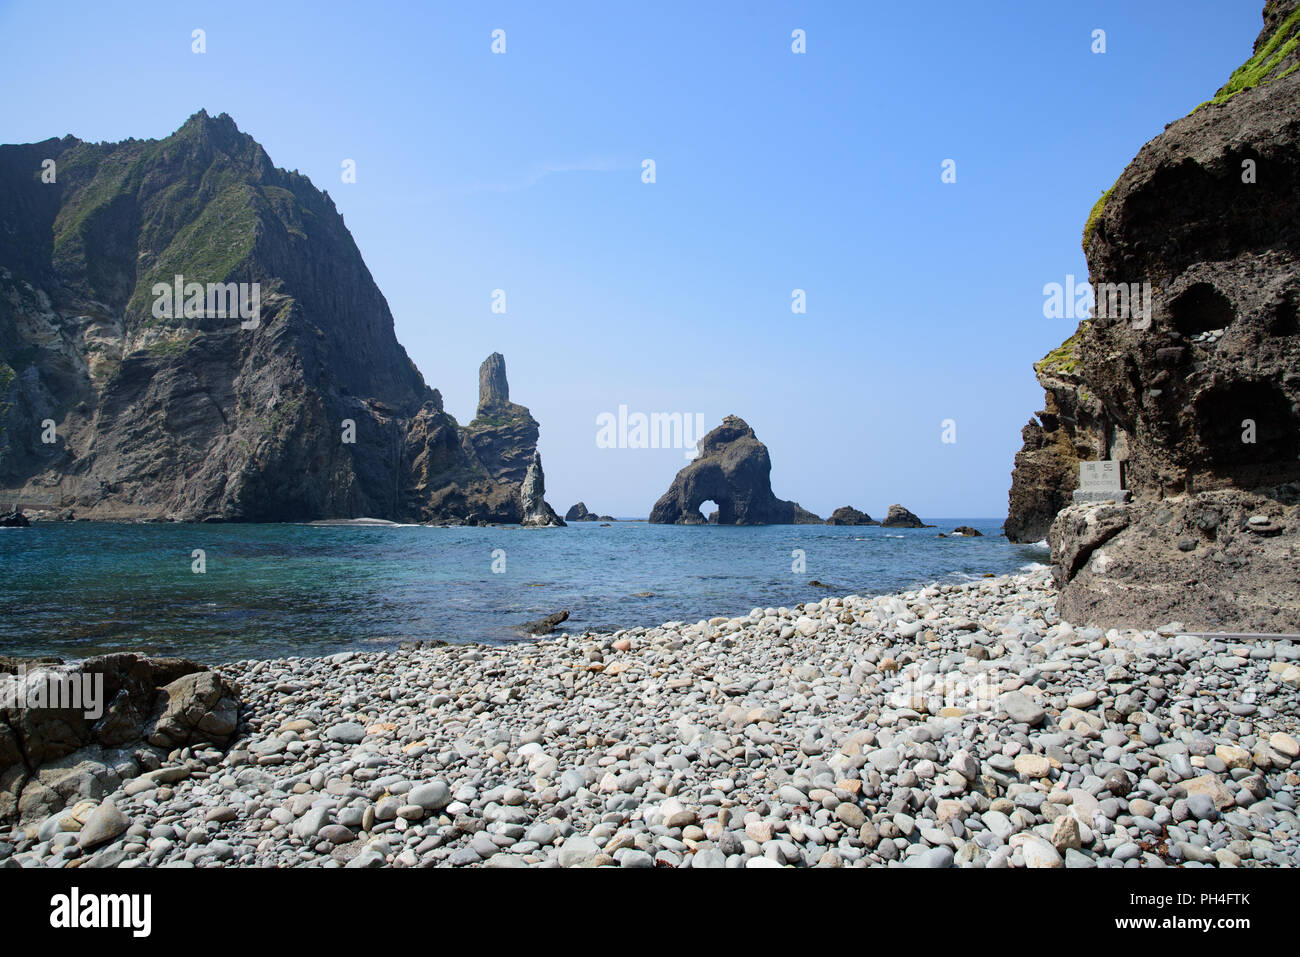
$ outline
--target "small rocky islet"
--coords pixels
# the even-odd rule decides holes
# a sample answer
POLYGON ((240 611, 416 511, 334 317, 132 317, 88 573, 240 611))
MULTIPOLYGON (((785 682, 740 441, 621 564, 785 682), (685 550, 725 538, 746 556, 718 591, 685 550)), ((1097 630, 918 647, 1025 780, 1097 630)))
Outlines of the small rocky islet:
POLYGON ((227 746, 152 747, 152 769, 0 835, 2 866, 616 867, 711 868, 806 866, 1012 867, 1291 866, 1299 865, 1300 646, 1286 640, 1245 644, 1184 634, 1178 622, 1153 631, 1076 628, 1060 620, 1047 568, 1018 575, 873 597, 833 597, 794 608, 754 609, 749 615, 497 646, 457 645, 233 663, 214 672, 240 697, 238 729, 227 746))

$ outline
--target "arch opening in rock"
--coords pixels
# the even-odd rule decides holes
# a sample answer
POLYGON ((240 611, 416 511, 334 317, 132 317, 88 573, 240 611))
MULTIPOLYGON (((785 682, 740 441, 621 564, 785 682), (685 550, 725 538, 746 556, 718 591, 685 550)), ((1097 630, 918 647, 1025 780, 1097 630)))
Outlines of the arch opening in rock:
POLYGON ((720 497, 720 501, 716 499, 704 499, 694 508, 701 524, 733 524, 735 520, 734 511, 729 498, 720 497))
POLYGON ((1208 390, 1197 399, 1195 406, 1197 437, 1212 474, 1242 487, 1254 487, 1300 479, 1300 419, 1281 390, 1268 382, 1239 382, 1208 390))
POLYGON ((1230 301, 1209 282, 1199 282, 1190 286, 1176 297, 1170 305, 1170 312, 1175 328, 1181 336, 1188 338, 1207 332, 1225 329, 1235 319, 1235 311, 1230 301))

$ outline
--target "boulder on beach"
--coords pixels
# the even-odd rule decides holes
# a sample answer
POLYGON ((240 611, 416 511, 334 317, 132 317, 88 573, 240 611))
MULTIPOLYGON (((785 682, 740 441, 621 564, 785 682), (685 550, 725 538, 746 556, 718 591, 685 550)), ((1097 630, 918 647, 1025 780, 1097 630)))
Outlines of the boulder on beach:
POLYGON ((882 527, 893 528, 932 528, 937 526, 927 524, 910 511, 901 505, 895 504, 890 506, 886 518, 880 523, 882 527))
POLYGON ((0 658, 0 823, 16 820, 24 824, 59 810, 70 801, 97 797, 124 778, 146 770, 138 760, 145 752, 164 755, 175 748, 208 745, 224 749, 238 729, 239 689, 208 667, 183 659, 120 653, 88 658, 65 666, 56 659, 0 658))
POLYGON ((745 421, 733 415, 699 441, 699 456, 679 472, 666 493, 658 500, 649 518, 650 523, 679 524, 760 525, 765 524, 822 524, 822 519, 792 501, 778 500, 773 493, 770 481, 771 463, 768 450, 745 421), (700 511, 701 504, 709 501, 717 503, 716 517, 706 518, 700 511))
POLYGON ((826 521, 826 525, 867 526, 879 526, 881 523, 873 519, 866 513, 849 506, 844 506, 836 509, 826 521))

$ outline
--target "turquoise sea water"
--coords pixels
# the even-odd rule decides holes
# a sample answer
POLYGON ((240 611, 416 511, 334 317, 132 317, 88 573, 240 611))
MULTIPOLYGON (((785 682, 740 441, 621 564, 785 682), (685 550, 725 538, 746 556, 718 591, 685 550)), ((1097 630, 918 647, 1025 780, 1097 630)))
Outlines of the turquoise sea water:
POLYGON ((385 647, 404 640, 519 641, 511 626, 566 608, 571 614, 566 630, 603 629, 748 613, 752 607, 788 606, 834 594, 891 592, 935 580, 955 582, 1012 571, 1046 558, 1044 548, 1013 545, 1000 535, 1001 519, 934 519, 939 528, 911 530, 825 526, 659 526, 643 522, 581 523, 562 529, 54 523, 0 531, 0 654, 56 654, 69 659, 121 649, 191 657, 213 663, 246 658, 325 654, 347 649, 385 647), (937 538, 962 523, 984 531, 984 538, 937 538), (195 548, 204 550, 205 573, 193 571, 195 548), (793 570, 796 548, 803 551, 806 570, 793 570))

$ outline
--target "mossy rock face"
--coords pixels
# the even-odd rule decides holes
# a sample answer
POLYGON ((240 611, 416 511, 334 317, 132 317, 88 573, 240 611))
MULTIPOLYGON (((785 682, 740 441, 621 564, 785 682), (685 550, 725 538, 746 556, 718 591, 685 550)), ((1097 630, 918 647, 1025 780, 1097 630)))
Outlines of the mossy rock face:
POLYGON ((175 338, 157 340, 144 347, 144 351, 152 356, 169 357, 177 356, 185 352, 194 336, 182 336, 175 338))
POLYGON ((531 421, 531 417, 526 408, 516 406, 519 411, 499 412, 478 415, 465 427, 470 430, 477 430, 493 428, 502 428, 519 424, 526 424, 531 421))
POLYGON ((1198 111, 1208 104, 1222 104, 1243 91, 1275 81, 1295 72, 1300 65, 1300 57, 1296 54, 1300 46, 1300 5, 1283 18, 1281 24, 1263 45, 1259 47, 1252 57, 1234 71, 1227 83, 1218 90, 1213 98, 1197 107, 1198 111))
MULTIPOLYGON (((1256 42, 1256 51, 1251 58, 1235 70, 1227 82, 1218 90, 1213 98, 1198 105, 1192 112, 1196 112, 1209 105, 1224 104, 1243 91, 1274 82, 1295 72, 1300 66, 1300 5, 1294 0, 1270 0, 1265 9, 1266 19, 1280 15, 1280 22, 1266 40, 1262 36, 1256 42), (1289 12, 1281 13, 1290 7, 1289 12)), ((1082 245, 1086 254, 1097 226, 1115 189, 1116 183, 1102 195, 1091 209, 1083 230, 1082 245)))
POLYGON ((1082 244, 1083 249, 1086 255, 1093 233, 1115 188, 1114 184, 1110 189, 1106 190, 1091 209, 1083 231, 1082 244))
POLYGON ((1078 369, 1080 359, 1079 348, 1082 337, 1088 324, 1086 319, 1068 339, 1037 362, 1033 368, 1037 374, 1056 374, 1073 375, 1078 369))
POLYGON ((204 284, 225 282, 252 253, 258 220, 256 211, 261 197, 257 188, 245 183, 237 183, 225 188, 202 207, 195 219, 180 230, 137 284, 128 306, 128 314, 150 321, 154 283, 172 284, 176 275, 204 284))

